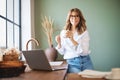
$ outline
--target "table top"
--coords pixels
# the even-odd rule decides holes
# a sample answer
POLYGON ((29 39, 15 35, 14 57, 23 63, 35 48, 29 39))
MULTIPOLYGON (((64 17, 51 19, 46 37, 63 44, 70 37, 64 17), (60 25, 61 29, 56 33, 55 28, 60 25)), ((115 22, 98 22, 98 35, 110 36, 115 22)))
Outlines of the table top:
POLYGON ((105 80, 107 79, 101 78, 88 78, 82 77, 76 73, 69 73, 68 75, 67 73, 66 80, 105 80))
POLYGON ((56 71, 32 71, 24 73, 17 77, 7 78, 1 78, 0 80, 49 80, 47 79, 52 80, 57 80, 55 79, 60 80, 64 80, 64 75, 65 77, 66 71, 64 70, 60 70, 56 71))
MULTIPOLYGON (((28 70, 24 73, 18 76, 18 77, 4 78, 0 78, 0 80, 57 80, 55 79, 60 80, 64 80, 65 78, 65 74, 66 76, 67 69, 65 69, 63 70, 49 71, 40 71, 36 70, 38 71, 32 70, 28 70)), ((64 63, 60 66, 69 66, 65 63, 64 63)))

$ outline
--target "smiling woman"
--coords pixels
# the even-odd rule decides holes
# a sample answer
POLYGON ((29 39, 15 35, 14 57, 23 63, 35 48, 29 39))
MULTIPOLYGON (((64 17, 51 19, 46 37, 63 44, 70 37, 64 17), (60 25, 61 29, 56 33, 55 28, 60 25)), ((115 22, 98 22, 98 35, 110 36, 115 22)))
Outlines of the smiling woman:
POLYGON ((75 8, 71 9, 68 13, 68 14, 65 27, 64 26, 64 30, 61 31, 60 35, 56 36, 56 41, 58 44, 56 48, 62 56, 63 54, 64 56, 64 60, 65 58, 68 64, 68 73, 77 73, 86 69, 93 69, 92 61, 91 60, 89 54, 90 54, 89 45, 89 35, 85 22, 86 22, 83 16, 81 11, 77 8, 75 8))

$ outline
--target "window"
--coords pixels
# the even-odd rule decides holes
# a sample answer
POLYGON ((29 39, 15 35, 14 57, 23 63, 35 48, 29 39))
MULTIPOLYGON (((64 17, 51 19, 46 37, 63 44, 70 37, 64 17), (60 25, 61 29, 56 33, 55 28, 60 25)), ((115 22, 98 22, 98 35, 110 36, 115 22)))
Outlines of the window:
POLYGON ((7 48, 12 47, 16 47, 21 50, 21 0, 0 0, 0 47, 7 48))

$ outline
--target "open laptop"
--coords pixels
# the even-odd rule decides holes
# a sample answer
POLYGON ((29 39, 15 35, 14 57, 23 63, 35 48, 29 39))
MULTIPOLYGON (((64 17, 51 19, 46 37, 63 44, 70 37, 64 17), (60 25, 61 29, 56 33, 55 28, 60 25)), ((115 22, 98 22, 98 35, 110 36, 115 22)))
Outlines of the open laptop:
POLYGON ((67 69, 67 66, 59 66, 61 65, 57 66, 51 66, 44 52, 44 50, 31 50, 27 51, 22 51, 23 54, 25 58, 27 63, 31 69, 36 70, 46 70, 51 71, 56 70, 67 69))

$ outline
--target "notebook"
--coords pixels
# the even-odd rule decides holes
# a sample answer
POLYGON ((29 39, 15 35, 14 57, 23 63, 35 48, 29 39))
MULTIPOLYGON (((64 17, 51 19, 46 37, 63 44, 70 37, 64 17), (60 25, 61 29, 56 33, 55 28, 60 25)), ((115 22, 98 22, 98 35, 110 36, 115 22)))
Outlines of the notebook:
POLYGON ((44 50, 30 50, 28 51, 22 51, 23 54, 25 58, 27 63, 32 70, 46 70, 51 71, 56 70, 67 69, 67 66, 59 66, 61 65, 55 66, 51 66, 45 54, 44 50))

